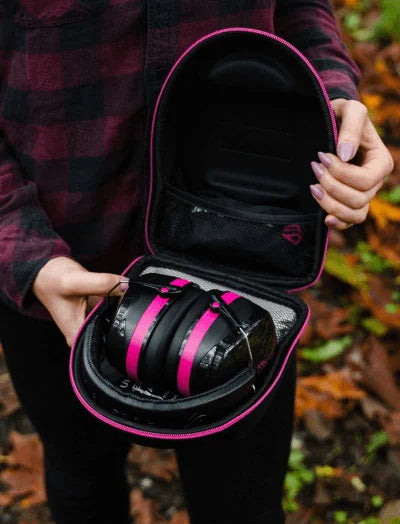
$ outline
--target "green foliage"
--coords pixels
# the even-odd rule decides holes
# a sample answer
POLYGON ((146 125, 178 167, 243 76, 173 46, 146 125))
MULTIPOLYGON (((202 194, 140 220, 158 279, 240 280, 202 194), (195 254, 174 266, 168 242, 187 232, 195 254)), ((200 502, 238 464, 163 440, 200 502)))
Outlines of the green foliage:
POLYGON ((348 522, 348 516, 347 512, 343 511, 335 511, 334 514, 334 518, 335 522, 340 523, 344 523, 348 522))
POLYGON ((385 306, 385 310, 390 314, 396 314, 399 310, 399 305, 397 304, 391 303, 387 303, 385 306))
POLYGON ((296 500, 297 496, 304 486, 313 483, 315 478, 314 472, 306 467, 304 463, 304 453, 299 449, 292 448, 289 458, 289 467, 285 479, 284 487, 285 489, 285 496, 283 502, 283 507, 286 512, 294 512, 298 510, 299 506, 296 500))
POLYGON ((325 265, 325 271, 331 275, 350 285, 355 288, 365 290, 368 286, 367 281, 369 281, 362 265, 359 264, 354 266, 349 264, 345 256, 337 249, 332 247, 328 249, 325 265))
POLYGON ((379 5, 381 9, 381 13, 379 18, 373 29, 372 37, 381 40, 390 39, 388 40, 400 41, 400 4, 399 0, 380 0, 379 5))
POLYGON ((373 507, 378 508, 382 507, 384 503, 384 500, 382 496, 380 495, 375 495, 371 497, 371 504, 373 507))
POLYGON ((348 335, 338 339, 329 341, 320 346, 316 348, 305 348, 300 351, 300 355, 305 359, 314 362, 324 362, 337 356, 341 354, 346 349, 351 345, 352 341, 352 337, 348 335))
POLYGON ((398 185, 391 190, 389 191, 383 191, 379 193, 379 198, 381 198, 395 205, 399 205, 400 203, 400 185, 398 185))
POLYGON ((385 431, 381 430, 372 434, 367 444, 365 449, 368 456, 369 455, 374 454, 377 450, 388 445, 389 443, 389 439, 387 434, 385 431))
POLYGON ((390 263, 387 260, 372 252, 371 248, 368 243, 363 241, 359 241, 356 247, 356 251, 360 257, 362 263, 368 271, 376 273, 381 273, 390 267, 390 263))
POLYGON ((381 321, 374 317, 368 317, 362 320, 362 326, 368 331, 378 336, 383 336, 387 334, 387 327, 381 321))
POLYGON ((392 292, 391 297, 393 301, 400 302, 400 292, 396 290, 392 292))
POLYGON ((381 524, 381 520, 379 518, 375 517, 367 517, 367 518, 359 522, 359 524, 381 524))

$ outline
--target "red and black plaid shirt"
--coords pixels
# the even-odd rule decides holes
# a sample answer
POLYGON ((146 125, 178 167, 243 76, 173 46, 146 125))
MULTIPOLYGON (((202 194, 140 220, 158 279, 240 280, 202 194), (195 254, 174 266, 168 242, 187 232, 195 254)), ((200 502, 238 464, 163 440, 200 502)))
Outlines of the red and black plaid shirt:
POLYGON ((30 316, 47 316, 29 290, 37 273, 50 258, 64 255, 73 257, 90 270, 119 273, 135 255, 143 252, 143 221, 146 185, 146 149, 149 121, 156 94, 171 65, 187 47, 202 36, 221 28, 237 26, 255 28, 278 34, 298 47, 311 61, 322 77, 331 98, 357 98, 358 69, 349 57, 339 36, 329 0, 0 0, 0 300, 30 316))

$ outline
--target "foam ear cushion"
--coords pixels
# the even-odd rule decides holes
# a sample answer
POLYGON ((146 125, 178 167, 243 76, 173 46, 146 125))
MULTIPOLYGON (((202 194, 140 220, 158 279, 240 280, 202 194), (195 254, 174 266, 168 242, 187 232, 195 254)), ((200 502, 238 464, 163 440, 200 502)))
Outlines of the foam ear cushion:
POLYGON ((166 355, 172 337, 180 323, 182 318, 191 307, 196 300, 204 292, 196 287, 189 285, 180 296, 173 300, 169 306, 165 310, 149 336, 144 347, 139 360, 139 376, 141 381, 146 384, 153 385, 162 385, 162 381, 166 355))

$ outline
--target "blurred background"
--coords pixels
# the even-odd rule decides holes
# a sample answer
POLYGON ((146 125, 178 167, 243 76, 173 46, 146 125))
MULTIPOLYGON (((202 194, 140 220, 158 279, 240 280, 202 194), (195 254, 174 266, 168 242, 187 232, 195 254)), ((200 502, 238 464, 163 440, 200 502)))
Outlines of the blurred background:
MULTIPOLYGON (((370 206, 370 215, 366 222, 343 233, 332 232, 323 279, 301 296, 312 308, 311 321, 298 346, 298 380, 296 406, 296 427, 285 485, 285 506, 288 524, 329 523, 400 524, 400 210, 400 0, 332 0, 345 42, 362 71, 361 98, 381 136, 390 149, 395 161, 395 170, 370 206)), ((51 524, 43 484, 40 443, 16 398, 3 358, 0 352, 0 523, 5 524, 51 524)), ((131 487, 131 512, 137 524, 188 524, 173 453, 133 445, 129 458, 128 471, 131 487)))

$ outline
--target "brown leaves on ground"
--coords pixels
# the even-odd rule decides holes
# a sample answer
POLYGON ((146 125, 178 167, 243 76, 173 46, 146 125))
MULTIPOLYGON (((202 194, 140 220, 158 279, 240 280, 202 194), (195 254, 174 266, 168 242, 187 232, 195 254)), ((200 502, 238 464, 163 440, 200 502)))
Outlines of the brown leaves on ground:
POLYGON ((0 376, 0 417, 7 417, 17 411, 20 407, 20 402, 15 392, 9 373, 5 373, 0 376))
POLYGON ((168 450, 158 450, 133 444, 128 457, 128 461, 138 466, 141 473, 162 479, 166 481, 170 481, 178 476, 176 459, 174 453, 168 450))
POLYGON ((190 524, 187 512, 183 510, 176 511, 170 520, 168 521, 162 518, 158 510, 157 503, 153 500, 145 497, 140 489, 132 489, 130 496, 131 515, 134 520, 135 524, 190 524))
POLYGON ((356 348, 351 351, 347 358, 348 363, 352 371, 352 377, 360 384, 377 395, 381 399, 389 406, 393 409, 400 411, 400 386, 398 385, 388 352, 386 348, 378 338, 370 335, 361 348, 356 348))
POLYGON ((312 292, 308 291, 304 291, 301 295, 302 300, 308 304, 311 310, 311 316, 310 321, 306 329, 303 333, 300 342, 303 345, 309 345, 315 337, 328 340, 342 336, 351 332, 355 328, 348 323, 348 310, 344 308, 340 308, 323 301, 314 296, 312 292))
POLYGON ((369 282, 369 287, 367 290, 363 290, 354 294, 354 299, 357 303, 357 299, 361 300, 362 304, 371 311, 372 315, 386 325, 396 329, 400 329, 400 306, 396 310, 388 309, 388 304, 392 303, 393 283, 391 279, 386 279, 382 276, 370 275, 369 282))
POLYGON ((18 502, 21 507, 27 507, 35 505, 42 504, 46 501, 46 496, 44 484, 43 457, 43 451, 41 442, 36 434, 28 435, 23 435, 15 431, 11 431, 10 436, 10 441, 12 449, 7 459, 8 466, 0 473, 0 481, 6 485, 6 492, 0 494, 0 505, 5 507, 18 502))
POLYGON ((353 405, 347 401, 361 400, 365 395, 365 392, 358 388, 350 379, 346 370, 332 372, 325 375, 301 377, 298 378, 296 394, 296 401, 295 410, 297 418, 302 418, 308 410, 319 410, 329 418, 334 418, 343 417, 348 409, 353 405))

